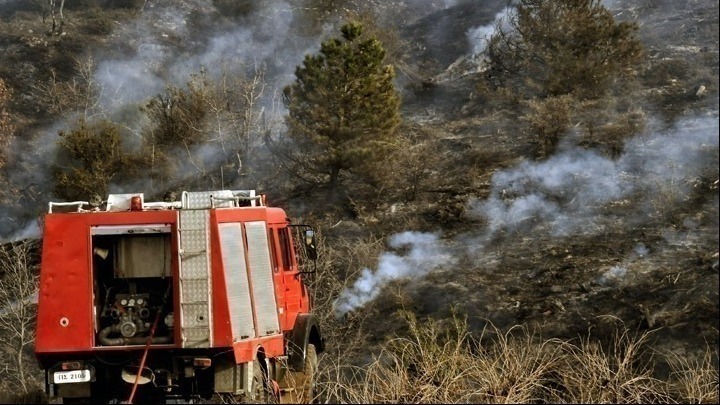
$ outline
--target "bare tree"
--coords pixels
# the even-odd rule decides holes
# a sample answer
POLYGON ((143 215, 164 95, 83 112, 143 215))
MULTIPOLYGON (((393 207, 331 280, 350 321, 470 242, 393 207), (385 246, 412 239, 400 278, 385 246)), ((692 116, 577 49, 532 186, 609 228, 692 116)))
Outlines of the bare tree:
POLYGON ((52 27, 50 33, 51 34, 55 33, 56 29, 58 33, 62 33, 64 25, 64 17, 63 13, 64 5, 65 0, 60 0, 57 13, 58 17, 56 17, 56 6, 57 0, 47 0, 49 1, 51 17, 52 21, 52 27), (56 22, 59 17, 59 24, 56 22))
POLYGON ((207 111, 203 128, 209 132, 208 144, 216 148, 222 158, 217 160, 220 165, 221 184, 230 183, 239 176, 248 174, 259 149, 262 145, 266 125, 263 121, 264 109, 261 102, 266 88, 265 67, 257 64, 252 66, 229 67, 224 65, 218 78, 210 78, 204 70, 196 74, 188 85, 202 100, 207 111))
MULTIPOLYGON (((248 160, 257 146, 257 142, 260 138, 260 134, 256 131, 263 112, 258 106, 260 99, 264 92, 266 82, 264 76, 265 72, 263 68, 256 65, 253 74, 248 77, 244 77, 237 81, 238 90, 240 97, 237 114, 240 119, 239 125, 236 124, 239 147, 237 155, 243 157, 248 160)), ((241 166, 238 170, 243 170, 241 166)))
POLYGON ((14 126, 12 124, 10 115, 5 108, 10 99, 12 94, 11 90, 1 78, 0 81, 0 169, 6 164, 5 156, 6 150, 12 138, 14 130, 14 126))
POLYGON ((35 340, 34 325, 36 310, 36 306, 33 302, 33 297, 37 290, 38 277, 36 270, 36 261, 33 256, 37 249, 37 241, 31 240, 17 241, 0 246, 0 328, 3 332, 0 336, 0 342, 8 351, 14 355, 0 372, 6 374, 6 381, 14 381, 26 394, 30 391, 24 353, 24 348, 35 340))
POLYGON ((234 139, 229 140, 230 149, 227 156, 237 158, 237 174, 243 174, 247 172, 249 162, 262 141, 262 122, 263 110, 259 105, 264 94, 266 83, 264 66, 256 64, 246 72, 230 76, 229 72, 224 72, 223 77, 217 85, 216 96, 225 107, 229 121, 227 131, 235 135, 234 139))
POLYGON ((47 103, 50 112, 59 116, 69 116, 76 112, 82 113, 82 117, 87 121, 104 116, 106 112, 100 101, 103 89, 94 78, 94 72, 96 64, 92 57, 74 60, 76 74, 70 81, 62 81, 57 78, 55 71, 51 69, 51 76, 47 82, 37 85, 35 89, 39 97, 47 103))

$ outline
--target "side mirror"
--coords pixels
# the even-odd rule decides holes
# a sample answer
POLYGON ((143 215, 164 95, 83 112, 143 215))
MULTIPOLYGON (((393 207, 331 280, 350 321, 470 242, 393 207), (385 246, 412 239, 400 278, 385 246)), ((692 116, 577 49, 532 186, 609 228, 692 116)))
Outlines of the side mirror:
POLYGON ((317 254, 316 239, 314 230, 310 229, 305 231, 305 239, 304 237, 305 244, 305 248, 307 255, 308 259, 313 260, 317 260, 317 254))

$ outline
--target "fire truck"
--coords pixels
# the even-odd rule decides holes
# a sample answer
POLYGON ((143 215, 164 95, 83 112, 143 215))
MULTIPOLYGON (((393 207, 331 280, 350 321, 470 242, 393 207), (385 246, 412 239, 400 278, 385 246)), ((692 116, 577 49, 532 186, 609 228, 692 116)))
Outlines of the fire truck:
POLYGON ((172 192, 158 202, 145 202, 143 194, 112 194, 104 201, 97 197, 88 201, 50 202, 44 219, 35 354, 46 375, 46 391, 50 399, 62 398, 63 403, 121 403, 219 399, 225 402, 252 401, 309 402, 313 399, 317 358, 324 345, 317 319, 311 312, 312 300, 306 284, 314 270, 317 256, 315 232, 311 226, 291 224, 283 208, 267 206, 265 195, 252 190, 182 191, 179 202, 172 192))

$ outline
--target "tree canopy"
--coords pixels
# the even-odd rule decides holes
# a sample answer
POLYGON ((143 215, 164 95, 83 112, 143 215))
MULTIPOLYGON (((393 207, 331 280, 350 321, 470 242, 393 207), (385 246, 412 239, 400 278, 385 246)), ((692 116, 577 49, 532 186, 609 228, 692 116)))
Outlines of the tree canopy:
POLYGON ((393 81, 395 74, 393 66, 384 64, 385 52, 381 43, 374 37, 363 36, 363 25, 357 22, 350 22, 341 28, 342 38, 332 38, 322 43, 319 54, 306 56, 302 65, 296 68, 296 82, 284 89, 284 102, 289 112, 287 118, 289 136, 293 139, 305 165, 304 169, 312 171, 322 177, 319 181, 326 181, 331 193, 335 193, 342 173, 347 172, 372 177, 375 163, 390 150, 396 130, 400 122, 400 98, 395 89, 393 81))
POLYGON ((633 73, 641 60, 642 44, 633 36, 638 28, 637 24, 629 22, 616 22, 610 11, 601 4, 601 0, 520 0, 515 11, 511 12, 505 25, 501 22, 489 41, 486 51, 488 67, 484 74, 487 83, 492 87, 508 88, 522 98, 551 97, 572 94, 580 98, 595 98, 604 95, 615 78, 633 73))
POLYGON ((76 200, 86 200, 94 195, 106 196, 109 184, 119 176, 133 178, 138 173, 130 173, 135 170, 132 162, 133 156, 124 152, 118 126, 108 121, 100 121, 91 124, 81 120, 76 128, 66 132, 60 132, 59 146, 54 167, 55 186, 54 195, 69 201, 76 200))

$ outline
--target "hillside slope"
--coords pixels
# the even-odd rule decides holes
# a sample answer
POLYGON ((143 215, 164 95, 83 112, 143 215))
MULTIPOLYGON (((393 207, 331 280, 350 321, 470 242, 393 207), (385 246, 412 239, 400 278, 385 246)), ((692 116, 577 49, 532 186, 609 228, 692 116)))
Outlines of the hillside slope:
MULTIPOLYGON (((370 193, 358 184, 349 187, 358 194, 346 207, 327 206, 324 194, 288 186, 289 180, 268 172, 255 184, 244 184, 241 177, 232 186, 278 192, 269 199, 287 209, 294 218, 318 226, 325 249, 314 286, 330 349, 320 366, 333 371, 336 359, 363 367, 382 351, 390 338, 409 334, 403 311, 415 313, 421 324, 436 320, 448 325, 454 312, 467 317, 471 334, 479 339, 491 325, 504 332, 520 324, 546 338, 573 339, 587 337, 606 345, 620 329, 650 334, 649 346, 656 351, 698 360, 709 350, 716 371, 720 341, 718 151, 719 3, 708 0, 682 2, 626 0, 604 1, 618 20, 636 21, 647 57, 636 90, 617 107, 643 118, 644 131, 624 141, 614 157, 570 129, 555 154, 543 160, 534 159, 539 141, 528 132, 525 117, 477 95, 477 75, 483 69, 482 42, 506 7, 506 1, 367 2, 364 7, 340 1, 330 6, 309 0, 298 7, 279 0, 252 5, 223 1, 67 2, 65 33, 47 35, 48 23, 36 2, 0 0, 0 77, 12 86, 15 95, 8 107, 17 129, 1 178, 5 190, 0 201, 0 235, 4 241, 39 237, 38 218, 53 197, 51 167, 58 135, 89 110, 66 109, 47 93, 49 84, 80 84, 78 61, 94 61, 86 77, 103 85, 102 111, 90 111, 122 122, 132 136, 138 135, 144 119, 138 111, 144 100, 164 91, 166 84, 182 85, 202 66, 219 68, 222 63, 266 62, 268 82, 262 107, 283 119, 276 96, 293 78, 293 69, 348 17, 374 8, 380 24, 388 24, 400 41, 398 87, 403 96, 403 134, 409 142, 408 153, 418 153, 401 182, 370 193), (362 296, 364 281, 375 288, 362 296)), ((653 372, 659 378, 667 378, 671 367, 660 357, 653 372)), ((33 381, 43 381, 38 369, 33 381)))

